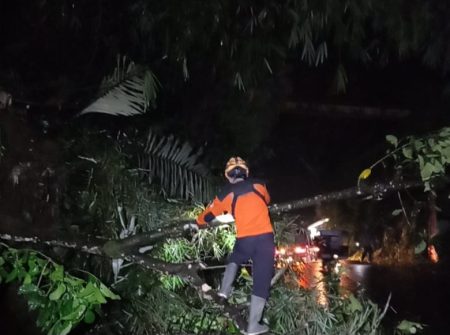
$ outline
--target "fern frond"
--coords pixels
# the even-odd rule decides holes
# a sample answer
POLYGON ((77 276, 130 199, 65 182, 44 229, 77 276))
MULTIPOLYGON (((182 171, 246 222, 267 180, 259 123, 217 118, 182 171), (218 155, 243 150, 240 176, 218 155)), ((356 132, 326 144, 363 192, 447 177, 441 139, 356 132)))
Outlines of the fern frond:
POLYGON ((198 163, 199 158, 202 154, 202 150, 194 150, 187 141, 183 143, 172 135, 167 137, 163 136, 159 136, 150 130, 148 136, 146 146, 144 151, 146 156, 142 160, 144 166, 142 168, 148 171, 149 182, 152 183, 154 178, 158 179, 165 194, 170 197, 174 196, 185 199, 193 199, 204 202, 209 200, 212 193, 212 187, 208 177, 208 171, 202 164, 198 163))
POLYGON ((347 74, 345 68, 342 64, 339 64, 336 70, 334 82, 334 86, 336 91, 336 93, 340 94, 341 93, 345 93, 347 88, 348 80, 347 74))
POLYGON ((156 96, 160 85, 157 79, 151 71, 140 68, 126 58, 118 56, 117 65, 112 74, 104 78, 100 87, 99 94, 99 98, 92 103, 80 112, 80 115, 90 113, 103 113, 113 115, 131 116, 145 113, 150 106, 155 107, 156 96))

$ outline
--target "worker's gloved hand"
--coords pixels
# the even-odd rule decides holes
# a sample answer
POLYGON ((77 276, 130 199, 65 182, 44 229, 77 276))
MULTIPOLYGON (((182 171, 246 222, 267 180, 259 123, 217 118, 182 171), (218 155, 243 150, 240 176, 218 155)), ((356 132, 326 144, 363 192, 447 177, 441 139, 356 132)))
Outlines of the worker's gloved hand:
POLYGON ((197 224, 195 223, 189 223, 184 225, 183 224, 183 229, 184 231, 188 231, 192 233, 194 233, 198 232, 199 228, 197 224))

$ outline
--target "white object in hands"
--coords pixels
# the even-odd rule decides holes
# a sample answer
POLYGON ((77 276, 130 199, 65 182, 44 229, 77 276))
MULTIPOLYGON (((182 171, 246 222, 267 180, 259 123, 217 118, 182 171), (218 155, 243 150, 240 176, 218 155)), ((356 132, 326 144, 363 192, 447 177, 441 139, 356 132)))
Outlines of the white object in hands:
POLYGON ((231 214, 223 214, 216 216, 213 221, 216 222, 218 222, 224 224, 232 223, 236 220, 234 218, 231 214))
POLYGON ((201 288, 204 293, 205 291, 205 293, 211 290, 212 288, 212 287, 205 283, 203 284, 202 284, 201 288))

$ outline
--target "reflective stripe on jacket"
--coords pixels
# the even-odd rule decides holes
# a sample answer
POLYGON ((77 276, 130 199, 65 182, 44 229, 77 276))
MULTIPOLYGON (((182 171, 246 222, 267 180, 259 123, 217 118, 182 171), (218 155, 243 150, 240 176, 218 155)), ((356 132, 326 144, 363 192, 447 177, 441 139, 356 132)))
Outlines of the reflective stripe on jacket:
POLYGON ((232 214, 235 220, 236 228, 237 238, 252 236, 273 232, 273 230, 269 215, 268 206, 270 200, 270 196, 263 182, 252 179, 248 179, 234 184, 228 183, 221 192, 217 195, 213 201, 197 218, 197 225, 203 225, 211 221, 217 216, 226 213, 232 214))

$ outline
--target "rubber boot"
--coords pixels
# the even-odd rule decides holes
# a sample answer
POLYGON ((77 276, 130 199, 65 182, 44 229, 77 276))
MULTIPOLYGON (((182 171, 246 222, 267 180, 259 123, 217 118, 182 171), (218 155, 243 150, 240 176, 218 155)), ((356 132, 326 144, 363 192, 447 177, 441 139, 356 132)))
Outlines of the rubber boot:
POLYGON ((265 305, 266 300, 258 296, 252 295, 251 300, 249 314, 248 326, 247 330, 246 335, 256 335, 265 333, 269 331, 269 327, 260 323, 265 305))
POLYGON ((235 263, 229 263, 226 267, 218 294, 221 298, 228 299, 230 295, 232 290, 232 286, 238 269, 238 265, 235 263))

